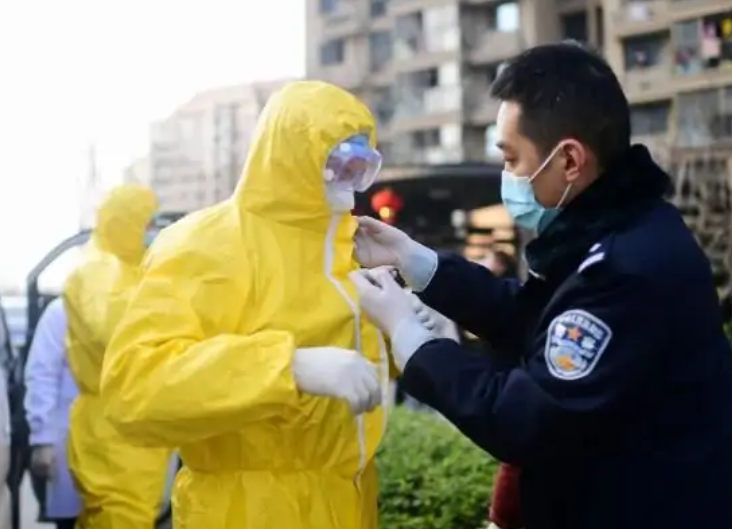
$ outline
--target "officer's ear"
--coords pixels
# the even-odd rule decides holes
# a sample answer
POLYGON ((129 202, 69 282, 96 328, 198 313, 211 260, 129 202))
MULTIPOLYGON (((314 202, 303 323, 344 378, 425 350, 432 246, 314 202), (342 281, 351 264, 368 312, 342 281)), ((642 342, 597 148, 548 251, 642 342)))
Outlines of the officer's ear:
POLYGON ((568 184, 574 184, 583 173, 588 161, 588 150, 582 143, 573 139, 565 140, 560 149, 559 156, 562 161, 565 179, 568 184))

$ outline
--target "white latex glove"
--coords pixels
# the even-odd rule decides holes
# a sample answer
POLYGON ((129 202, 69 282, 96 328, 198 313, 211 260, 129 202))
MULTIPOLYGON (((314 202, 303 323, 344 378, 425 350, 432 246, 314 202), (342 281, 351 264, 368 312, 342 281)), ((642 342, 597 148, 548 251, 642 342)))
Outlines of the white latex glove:
POLYGON ((413 354, 425 343, 435 338, 434 334, 424 327, 414 309, 413 295, 407 292, 398 285, 392 275, 386 270, 369 271, 365 270, 352 272, 350 276, 360 295, 360 302, 362 310, 375 325, 390 337, 392 345, 392 353, 397 366, 401 371, 413 354))
POLYGON ((424 290, 427 286, 435 273, 438 263, 438 257, 434 251, 415 241, 402 231, 394 227, 373 218, 364 216, 358 218, 359 227, 355 235, 356 257, 361 266, 368 269, 384 266, 396 267, 409 286, 417 292, 424 290))
POLYGON ((381 404, 382 394, 377 367, 355 351, 334 347, 297 348, 293 360, 293 373, 297 386, 302 392, 314 395, 338 398, 346 401, 355 415, 373 410, 381 404))
POLYGON ((32 473, 41 478, 50 481, 55 477, 55 467, 56 463, 55 448, 51 445, 39 445, 32 448, 30 465, 32 473))
POLYGON ((414 294, 410 294, 413 309, 420 322, 427 330, 434 331, 437 326, 437 322, 432 311, 414 294))

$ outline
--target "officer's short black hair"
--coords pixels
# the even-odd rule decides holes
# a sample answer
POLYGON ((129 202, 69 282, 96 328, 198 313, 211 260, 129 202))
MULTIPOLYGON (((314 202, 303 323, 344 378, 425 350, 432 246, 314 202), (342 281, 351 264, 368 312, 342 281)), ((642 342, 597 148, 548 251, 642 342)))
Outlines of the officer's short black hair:
POLYGON ((629 105, 619 82, 609 65, 598 53, 574 41, 566 41, 531 48, 507 62, 491 88, 491 96, 499 100, 517 103, 521 109, 519 131, 534 143, 543 155, 548 155, 560 140, 567 137, 576 139, 590 148, 596 155, 601 166, 606 166, 629 147, 631 134, 629 105))

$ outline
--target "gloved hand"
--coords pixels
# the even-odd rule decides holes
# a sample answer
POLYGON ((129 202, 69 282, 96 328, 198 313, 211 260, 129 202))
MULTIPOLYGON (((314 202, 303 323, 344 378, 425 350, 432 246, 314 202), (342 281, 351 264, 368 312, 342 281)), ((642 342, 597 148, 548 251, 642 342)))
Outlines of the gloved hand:
POLYGON ((422 324, 414 309, 413 295, 407 292, 398 285, 392 275, 386 270, 369 271, 365 270, 352 272, 350 276, 360 295, 361 308, 371 321, 391 339, 393 357, 398 368, 402 371, 408 361, 421 345, 436 337, 426 328, 422 324))
POLYGON ((30 466, 34 475, 46 480, 52 480, 55 475, 56 468, 55 470, 56 459, 54 446, 50 445, 40 445, 32 447, 30 466))
POLYGON ((410 294, 413 309, 420 322, 427 330, 434 331, 437 326, 437 322, 431 310, 414 294, 410 294))
POLYGON ((294 356, 292 368, 296 384, 302 392, 314 395, 338 398, 346 401, 355 415, 371 411, 381 404, 382 394, 377 367, 355 351, 334 347, 314 347, 297 349, 294 356))
POLYGON ((408 285, 415 291, 420 292, 426 288, 437 269, 438 259, 436 252, 413 240, 405 233, 397 228, 372 218, 363 216, 358 218, 359 227, 355 236, 356 258, 362 267, 370 269, 381 266, 389 266, 396 267, 408 285))

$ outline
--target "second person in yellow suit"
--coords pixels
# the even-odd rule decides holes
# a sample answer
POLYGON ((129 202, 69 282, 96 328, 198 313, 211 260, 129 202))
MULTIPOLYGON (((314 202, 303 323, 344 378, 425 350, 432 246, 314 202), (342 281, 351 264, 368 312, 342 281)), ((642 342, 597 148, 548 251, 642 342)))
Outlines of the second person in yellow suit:
POLYGON ((374 455, 385 431, 386 411, 379 404, 388 388, 389 358, 381 334, 359 314, 357 294, 347 275, 354 269, 354 193, 371 185, 382 160, 375 148, 375 121, 366 106, 351 94, 322 82, 295 82, 271 97, 259 119, 241 180, 229 201, 194 214, 163 231, 151 248, 142 282, 110 344, 103 380, 103 394, 108 395, 108 416, 122 431, 152 446, 179 446, 184 468, 178 475, 173 495, 175 529, 371 529, 377 528, 377 488, 374 455))
POLYGON ((82 497, 82 510, 76 525, 77 529, 153 529, 164 490, 170 450, 137 447, 128 443, 103 416, 104 405, 100 393, 100 380, 106 348, 115 327, 121 318, 131 294, 139 279, 139 265, 145 250, 146 228, 157 208, 157 200, 148 188, 135 185, 117 187, 107 195, 98 210, 96 223, 90 241, 84 250, 81 264, 70 276, 64 288, 63 298, 68 320, 68 362, 80 392, 71 409, 69 441, 69 465, 82 497))

